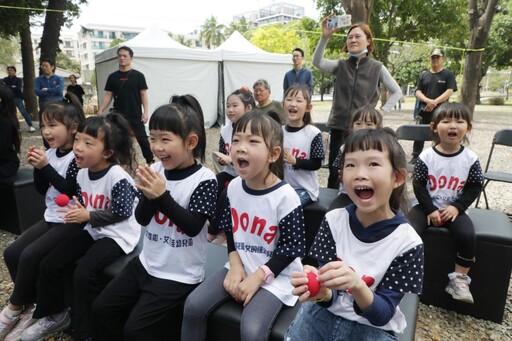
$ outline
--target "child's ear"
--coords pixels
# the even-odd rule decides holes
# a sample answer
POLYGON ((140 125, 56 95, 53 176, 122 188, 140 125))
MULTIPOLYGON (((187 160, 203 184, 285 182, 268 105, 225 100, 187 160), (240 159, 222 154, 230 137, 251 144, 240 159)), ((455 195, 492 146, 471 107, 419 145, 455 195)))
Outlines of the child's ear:
POLYGON ((73 123, 73 124, 70 129, 70 131, 72 134, 76 134, 78 125, 77 123, 73 123))
POLYGON ((311 112, 312 108, 313 110, 313 105, 310 103, 309 103, 306 108, 306 112, 311 112))
POLYGON ((430 125, 431 130, 435 133, 437 133, 437 130, 434 125, 434 122, 431 122, 430 125))
POLYGON ((277 161, 280 155, 281 155, 282 149, 280 146, 275 146, 277 147, 273 147, 269 155, 269 159, 268 157, 269 163, 273 163, 277 161))
POLYGON ((197 146, 198 142, 198 135, 194 133, 191 133, 187 138, 186 145, 187 149, 192 150, 197 146))
POLYGON ((397 188, 404 184, 406 182, 407 176, 407 169, 405 168, 403 168, 398 171, 395 171, 394 174, 395 177, 394 184, 393 188, 397 188))
POLYGON ((111 157, 112 157, 113 153, 113 150, 110 149, 108 150, 103 151, 103 155, 102 157, 107 160, 111 157))

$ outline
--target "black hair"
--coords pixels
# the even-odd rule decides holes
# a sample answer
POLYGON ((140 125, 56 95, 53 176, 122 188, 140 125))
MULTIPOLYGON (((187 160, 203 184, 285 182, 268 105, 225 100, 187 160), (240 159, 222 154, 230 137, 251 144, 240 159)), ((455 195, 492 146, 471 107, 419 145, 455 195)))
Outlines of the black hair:
POLYGON ((350 135, 345 143, 341 161, 340 177, 343 176, 345 157, 346 154, 358 151, 377 150, 381 152, 387 151, 393 171, 397 176, 404 176, 403 184, 393 190, 389 199, 390 208, 397 210, 401 210, 404 214, 408 211, 406 199, 406 161, 405 152, 398 142, 395 132, 389 128, 383 128, 381 129, 362 129, 357 131, 350 135))
POLYGON ((56 65, 54 60, 48 58, 44 58, 40 60, 40 64, 41 66, 43 62, 46 62, 50 64, 50 66, 55 67, 56 65))
POLYGON ((102 116, 92 116, 87 118, 79 124, 77 132, 83 133, 103 141, 104 146, 104 150, 111 150, 112 154, 108 160, 111 163, 115 163, 127 167, 130 173, 136 168, 135 153, 132 142, 133 133, 127 120, 118 113, 112 112, 102 116))
POLYGON ((17 116, 16 106, 14 96, 12 90, 2 82, 0 85, 0 116, 5 116, 10 120, 12 124, 11 128, 13 141, 13 147, 16 152, 20 154, 21 142, 21 136, 19 130, 19 122, 17 116))
POLYGON ((282 180, 284 177, 284 168, 283 145, 283 131, 279 121, 265 114, 255 111, 249 111, 240 118, 235 124, 233 130, 233 134, 240 132, 244 132, 250 123, 250 128, 251 134, 262 136, 269 151, 269 152, 276 147, 281 147, 281 152, 277 160, 269 165, 269 170, 282 180))
POLYGON ((149 121, 149 130, 156 130, 169 131, 176 135, 181 137, 185 141, 190 134, 194 133, 198 135, 198 142, 193 151, 194 158, 200 159, 203 163, 205 159, 206 141, 206 134, 204 126, 204 118, 202 109, 198 101, 194 96, 188 94, 179 96, 176 95, 172 97, 169 104, 161 106, 154 111, 149 121))
MULTIPOLYGON (((288 95, 292 96, 296 96, 299 93, 301 93, 306 101, 307 106, 311 105, 311 97, 308 86, 296 84, 288 88, 285 93, 283 99, 283 103, 288 95)), ((306 111, 303 117, 304 126, 305 125, 312 124, 312 118, 311 113, 310 111, 306 111)))
POLYGON ((129 47, 125 45, 124 45, 120 47, 119 47, 116 52, 116 56, 118 54, 120 50, 124 50, 128 52, 131 58, 133 58, 134 53, 132 49, 129 47))
POLYGON ((256 107, 256 103, 253 95, 252 92, 247 89, 242 88, 234 91, 228 96, 228 98, 232 96, 237 96, 243 103, 246 110, 248 105, 250 105, 253 107, 250 109, 254 109, 256 107))
POLYGON ((300 52, 302 57, 304 57, 304 51, 300 48, 296 47, 298 48, 295 48, 292 52, 293 55, 293 52, 297 51, 300 52))
POLYGON ((14 66, 7 66, 7 70, 13 69, 16 73, 17 71, 15 66, 14 66))
POLYGON ((383 121, 382 115, 375 107, 368 105, 359 108, 351 115, 348 127, 348 130, 351 134, 353 131, 353 126, 356 121, 361 120, 366 121, 366 118, 370 118, 370 119, 375 125, 377 129, 382 128, 382 119, 383 121))
POLYGON ((59 122, 65 125, 68 130, 76 129, 81 122, 85 120, 85 116, 84 114, 83 107, 77 96, 73 94, 68 92, 65 96, 63 101, 59 101, 49 102, 44 108, 40 116, 43 124, 43 120, 51 121, 54 120, 59 122))
MULTIPOLYGON (((454 119, 458 120, 461 119, 466 121, 468 126, 468 131, 472 130, 472 124, 471 117, 467 108, 464 104, 460 103, 455 103, 445 102, 437 109, 433 118, 432 119, 432 130, 436 129, 438 124, 445 118, 454 119)), ((434 135, 433 142, 436 145, 441 143, 439 135, 437 133, 433 132, 434 135)), ((467 144, 469 143, 469 139, 465 135, 463 138, 463 142, 467 144)))

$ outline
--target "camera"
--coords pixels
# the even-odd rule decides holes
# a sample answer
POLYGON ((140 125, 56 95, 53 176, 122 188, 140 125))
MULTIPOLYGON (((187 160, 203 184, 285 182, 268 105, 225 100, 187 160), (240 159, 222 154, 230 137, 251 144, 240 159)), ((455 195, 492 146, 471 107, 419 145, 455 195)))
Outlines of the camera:
POLYGON ((339 16, 334 16, 329 18, 327 22, 327 27, 330 28, 336 28, 347 27, 351 25, 351 15, 343 15, 339 16))

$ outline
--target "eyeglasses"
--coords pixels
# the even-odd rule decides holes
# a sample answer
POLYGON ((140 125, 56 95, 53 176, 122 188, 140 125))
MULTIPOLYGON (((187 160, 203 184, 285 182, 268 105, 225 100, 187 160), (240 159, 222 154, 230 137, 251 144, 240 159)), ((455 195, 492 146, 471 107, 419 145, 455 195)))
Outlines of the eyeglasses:
POLYGON ((268 89, 254 89, 254 93, 262 93, 266 91, 268 91, 268 89))

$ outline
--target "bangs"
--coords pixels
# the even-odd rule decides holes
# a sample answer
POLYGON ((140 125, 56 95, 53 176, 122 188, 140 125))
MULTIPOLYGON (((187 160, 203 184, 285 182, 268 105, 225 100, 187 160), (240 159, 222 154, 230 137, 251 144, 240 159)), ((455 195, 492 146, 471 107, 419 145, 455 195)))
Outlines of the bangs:
POLYGON ((181 116, 178 110, 175 105, 165 105, 156 109, 156 110, 151 116, 149 123, 149 129, 154 130, 169 131, 179 136, 181 136, 184 129, 181 116))
POLYGON ((81 122, 77 128, 77 132, 84 133, 91 136, 95 138, 101 138, 110 132, 110 125, 103 116, 92 116, 81 122))
POLYGON ((250 130, 251 134, 255 135, 266 136, 263 132, 270 129, 265 129, 265 126, 269 126, 268 120, 271 119, 263 114, 254 111, 250 111, 242 116, 236 123, 233 130, 233 133, 243 132, 246 131, 248 125, 250 124, 250 130))
POLYGON ((362 129, 351 134, 345 144, 344 153, 350 153, 358 151, 377 150, 382 152, 388 150, 389 143, 386 143, 386 139, 389 139, 389 135, 385 133, 378 129, 362 129))

